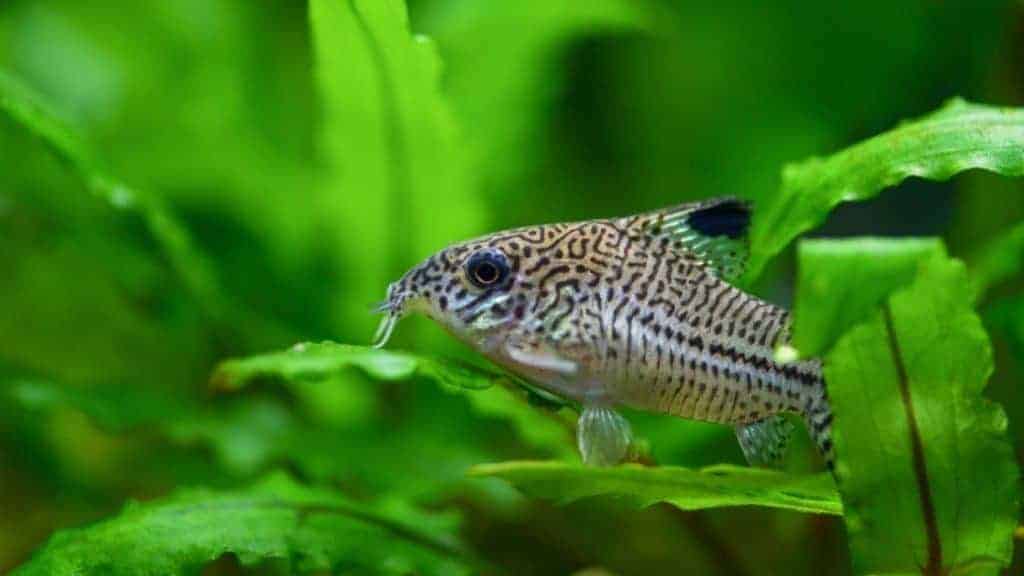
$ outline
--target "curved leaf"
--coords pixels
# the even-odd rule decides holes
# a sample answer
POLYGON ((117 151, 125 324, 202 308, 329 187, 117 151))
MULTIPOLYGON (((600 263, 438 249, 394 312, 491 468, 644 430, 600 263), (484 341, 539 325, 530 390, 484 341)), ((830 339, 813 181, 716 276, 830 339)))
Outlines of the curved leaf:
POLYGON ((696 469, 669 466, 643 467, 636 465, 602 468, 555 462, 508 462, 475 466, 470 473, 476 476, 492 476, 506 479, 530 495, 565 502, 605 495, 641 508, 662 501, 684 510, 692 510, 729 506, 762 506, 810 513, 842 515, 842 507, 831 478, 826 474, 807 476, 786 474, 771 470, 725 465, 696 469))
POLYGON ((71 408, 82 412, 103 429, 115 432, 121 432, 137 427, 186 418, 193 415, 195 407, 188 405, 183 399, 143 387, 111 386, 96 386, 86 387, 63 385, 43 380, 10 380, 0 379, 0 407, 26 414, 44 413, 51 410, 71 408))
POLYGON ((107 172, 88 145, 63 122, 60 117, 37 95, 13 77, 0 70, 0 112, 40 140, 54 156, 67 166, 88 192, 100 199, 112 210, 139 218, 152 239, 198 305, 213 319, 226 325, 233 325, 245 322, 255 329, 235 332, 238 337, 248 337, 257 332, 267 335, 271 341, 289 340, 285 330, 242 307, 227 297, 217 278, 212 262, 195 246, 187 229, 157 196, 130 186, 107 172))
POLYGON ((800 242, 798 249, 798 294, 795 302, 793 328, 793 343, 801 357, 816 357, 829 350, 840 336, 867 317, 895 290, 912 282, 922 260, 946 253, 943 245, 937 239, 891 239, 860 238, 853 240, 817 240, 800 242))
POLYGON ((780 192, 755 210, 751 233, 751 255, 745 279, 749 281, 757 276, 768 260, 783 249, 798 235, 819 225, 838 203, 867 199, 911 176, 935 180, 947 179, 960 172, 975 168, 988 170, 1008 176, 1024 176, 1024 109, 1000 108, 970 103, 955 99, 936 112, 869 139, 826 158, 815 158, 784 167, 780 192))
MULTIPOLYGON (((825 372, 834 413, 834 439, 838 456, 836 472, 845 508, 855 569, 858 573, 967 572, 995 573, 1009 562, 1019 506, 1018 471, 1006 433, 1006 418, 1001 408, 983 398, 982 393, 993 366, 988 338, 971 306, 970 289, 963 264, 946 258, 938 245, 927 256, 924 243, 848 241, 845 250, 837 243, 812 243, 802 254, 800 282, 810 282, 829 271, 856 269, 861 282, 841 289, 836 297, 858 311, 862 321, 840 338, 826 357, 825 372), (890 272, 901 279, 912 269, 913 281, 901 289, 896 281, 882 282, 894 292, 878 301, 879 287, 871 285, 890 272), (859 288, 871 292, 874 305, 856 295, 859 288)), ((835 305, 813 306, 815 291, 800 285, 797 297, 811 299, 796 306, 800 314, 820 314, 833 316, 804 324, 834 335, 836 327, 856 321, 856 315, 835 305)), ((824 342, 827 338, 804 333, 807 340, 824 342)))
POLYGON ((341 259, 343 268, 352 271, 346 291, 337 298, 339 317, 347 327, 356 326, 368 331, 371 321, 365 306, 381 298, 388 283, 415 259, 426 256, 413 251, 425 248, 438 248, 479 231, 482 214, 472 190, 461 143, 447 105, 439 93, 440 62, 429 40, 411 34, 403 0, 312 0, 309 8, 323 121, 318 146, 326 168, 320 205, 329 218, 328 233, 335 238, 334 249, 341 259), (437 205, 438 191, 444 191, 444 206, 437 205))
POLYGON ((211 381, 220 388, 237 389, 259 378, 278 378, 288 382, 316 382, 331 386, 331 379, 354 367, 374 380, 399 381, 420 377, 448 386, 472 390, 466 397, 475 410, 482 415, 509 420, 515 425, 523 439, 531 445, 564 457, 574 456, 571 426, 557 416, 527 404, 514 396, 506 387, 522 382, 495 369, 480 367, 457 361, 401 352, 326 342, 299 344, 290 350, 222 362, 215 371, 211 381))
POLYGON ((980 300, 988 290, 998 284, 1021 274, 1024 269, 1024 224, 1020 224, 1000 234, 970 255, 968 263, 972 286, 976 300, 980 300))
POLYGON ((499 372, 477 367, 451 360, 443 360, 401 352, 327 342, 315 343, 302 343, 284 351, 224 361, 216 369, 211 379, 215 386, 228 389, 236 389, 257 378, 277 377, 287 381, 324 380, 348 368, 357 368, 373 379, 392 381, 406 380, 416 376, 424 377, 446 384, 469 389, 483 389, 506 377, 499 372))
POLYGON ((247 567, 268 560, 284 562, 291 573, 330 570, 340 566, 359 567, 389 574, 423 573, 432 574, 466 573, 466 560, 454 534, 458 523, 450 516, 427 515, 396 503, 365 504, 354 502, 333 491, 302 486, 279 474, 246 489, 221 492, 203 489, 182 490, 169 497, 142 504, 130 504, 118 516, 84 528, 59 532, 27 563, 13 573, 20 575, 101 574, 106 575, 183 574, 231 552, 247 567))
POLYGON ((654 18, 646 4, 621 0, 576 0, 554 3, 543 0, 525 0, 514 2, 485 2, 457 0, 430 6, 426 24, 442 48, 446 59, 446 91, 465 130, 470 162, 489 187, 500 187, 516 177, 531 172, 548 142, 543 138, 542 115, 554 102, 560 88, 555 66, 560 55, 581 38, 636 32, 654 28, 654 18))

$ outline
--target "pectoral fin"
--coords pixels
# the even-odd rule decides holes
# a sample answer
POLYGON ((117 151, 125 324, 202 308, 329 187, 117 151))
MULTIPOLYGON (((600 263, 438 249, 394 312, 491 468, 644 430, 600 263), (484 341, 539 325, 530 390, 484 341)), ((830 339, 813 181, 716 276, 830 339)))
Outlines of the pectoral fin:
POLYGON ((527 367, 546 372, 553 372, 565 376, 572 376, 576 374, 578 368, 576 363, 561 356, 549 346, 543 345, 525 345, 521 343, 509 342, 506 346, 506 353, 512 360, 527 367))
POLYGON ((608 407, 588 404, 584 407, 577 424, 577 441, 583 462, 588 465, 599 466, 610 466, 622 462, 627 455, 632 439, 631 429, 627 420, 616 411, 608 407))
POLYGON ((794 425, 781 415, 774 415, 752 423, 736 426, 736 434, 743 452, 748 462, 754 466, 776 468, 780 467, 794 429, 794 425))

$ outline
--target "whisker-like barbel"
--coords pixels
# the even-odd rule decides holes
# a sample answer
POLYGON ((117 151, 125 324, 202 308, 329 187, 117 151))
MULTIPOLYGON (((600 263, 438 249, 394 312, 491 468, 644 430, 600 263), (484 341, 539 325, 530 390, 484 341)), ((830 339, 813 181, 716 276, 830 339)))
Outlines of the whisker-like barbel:
POLYGON ((389 312, 381 321, 373 339, 373 348, 382 348, 388 341, 398 320, 398 316, 389 312))

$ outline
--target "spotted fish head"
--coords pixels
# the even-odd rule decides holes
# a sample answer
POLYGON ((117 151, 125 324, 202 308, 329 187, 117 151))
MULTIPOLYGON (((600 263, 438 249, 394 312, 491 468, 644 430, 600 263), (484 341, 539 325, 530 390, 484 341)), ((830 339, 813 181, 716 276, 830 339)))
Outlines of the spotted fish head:
POLYGON ((520 234, 545 235, 544 226, 529 229, 497 233, 448 247, 432 255, 411 269, 389 286, 386 300, 375 309, 385 315, 376 338, 376 345, 381 346, 386 342, 396 322, 406 314, 423 313, 463 340, 474 341, 500 330, 513 331, 527 321, 527 305, 532 285, 524 272, 538 258, 535 251, 513 237, 520 234))

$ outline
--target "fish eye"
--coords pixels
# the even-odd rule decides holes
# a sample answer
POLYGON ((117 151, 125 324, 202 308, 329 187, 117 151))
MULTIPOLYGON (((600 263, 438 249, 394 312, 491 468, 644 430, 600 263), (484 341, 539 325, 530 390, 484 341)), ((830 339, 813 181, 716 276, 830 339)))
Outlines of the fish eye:
POLYGON ((479 288, 484 288, 496 285, 507 278, 509 271, 508 263, 504 255, 494 251, 483 251, 474 254, 468 259, 465 266, 468 278, 472 284, 479 288))

